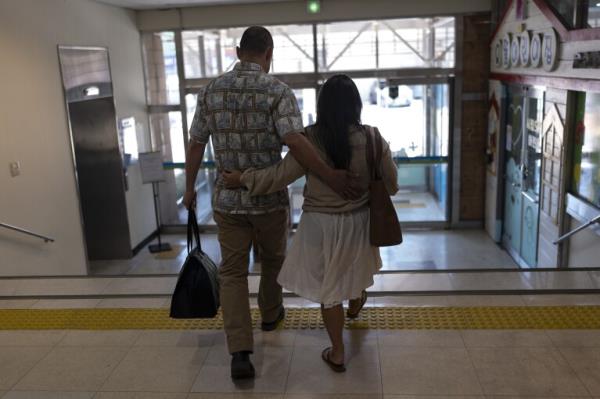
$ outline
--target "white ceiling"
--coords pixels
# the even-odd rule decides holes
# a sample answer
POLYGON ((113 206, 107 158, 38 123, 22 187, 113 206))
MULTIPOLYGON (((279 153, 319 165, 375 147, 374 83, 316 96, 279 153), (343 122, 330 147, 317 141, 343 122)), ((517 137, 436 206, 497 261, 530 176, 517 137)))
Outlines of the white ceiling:
POLYGON ((292 0, 95 0, 102 3, 138 10, 147 9, 159 9, 179 7, 201 6, 218 5, 244 4, 251 3, 260 3, 282 1, 294 1, 292 0))

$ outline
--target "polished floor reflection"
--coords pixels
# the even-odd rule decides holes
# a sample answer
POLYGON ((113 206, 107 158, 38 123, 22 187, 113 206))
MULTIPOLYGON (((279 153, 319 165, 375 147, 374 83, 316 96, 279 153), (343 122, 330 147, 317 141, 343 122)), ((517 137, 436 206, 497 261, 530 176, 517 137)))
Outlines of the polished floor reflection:
MULTIPOLYGON (((501 248, 482 230, 409 230, 404 232, 404 243, 398 246, 380 249, 385 271, 429 270, 486 269, 516 269, 517 266, 509 255, 501 248)), ((163 238, 175 247, 174 253, 163 255, 150 254, 146 247, 132 259, 124 260, 91 262, 91 274, 96 275, 133 275, 156 274, 177 274, 185 260, 186 252, 186 241, 184 235, 168 235, 163 238)), ((220 251, 216 234, 206 234, 202 236, 202 247, 216 262, 220 262, 220 251)), ((251 258, 250 272, 260 272, 260 265, 251 258)))
POLYGON ((392 198, 398 217, 401 222, 442 222, 446 220, 446 211, 433 194, 428 192, 413 192, 402 190, 392 198))

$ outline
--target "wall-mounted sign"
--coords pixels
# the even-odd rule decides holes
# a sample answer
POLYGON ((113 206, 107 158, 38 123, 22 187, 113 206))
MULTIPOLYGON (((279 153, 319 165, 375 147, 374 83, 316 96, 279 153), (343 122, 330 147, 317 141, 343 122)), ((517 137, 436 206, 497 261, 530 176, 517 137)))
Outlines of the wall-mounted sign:
POLYGON ((543 65, 544 69, 549 72, 555 70, 559 62, 560 43, 558 35, 554 29, 540 33, 533 33, 530 31, 526 31, 520 34, 506 33, 503 38, 495 43, 494 52, 494 63, 497 68, 501 67, 505 69, 516 68, 538 68, 543 65))
POLYGON ((535 32, 531 40, 530 55, 530 65, 535 68, 539 67, 541 63, 542 53, 541 48, 542 50, 542 42, 541 35, 535 32))
POLYGON ((531 47, 530 33, 526 31, 521 34, 520 39, 520 62, 521 66, 525 67, 529 66, 530 62, 530 45, 531 47))
POLYGON ((511 66, 514 68, 519 66, 520 64, 520 47, 519 36, 515 35, 514 35, 511 40, 511 66))
POLYGON ((502 65, 505 69, 509 69, 511 65, 511 58, 510 60, 511 52, 511 43, 512 35, 509 33, 507 33, 502 40, 502 65))
POLYGON ((552 29, 547 32, 545 32, 542 44, 542 59, 544 70, 548 71, 552 71, 556 68, 558 60, 558 36, 555 30, 552 29))

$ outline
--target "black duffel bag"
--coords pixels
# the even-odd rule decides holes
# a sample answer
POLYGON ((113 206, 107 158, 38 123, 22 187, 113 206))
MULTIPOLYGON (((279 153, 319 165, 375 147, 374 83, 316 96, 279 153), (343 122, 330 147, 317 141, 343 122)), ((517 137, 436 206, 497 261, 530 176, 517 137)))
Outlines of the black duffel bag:
POLYGON ((169 317, 178 319, 201 318, 213 318, 217 313, 220 305, 219 296, 219 290, 218 269, 216 265, 207 254, 203 252, 201 247, 199 230, 194 209, 188 212, 187 243, 188 256, 180 272, 172 299, 169 317))

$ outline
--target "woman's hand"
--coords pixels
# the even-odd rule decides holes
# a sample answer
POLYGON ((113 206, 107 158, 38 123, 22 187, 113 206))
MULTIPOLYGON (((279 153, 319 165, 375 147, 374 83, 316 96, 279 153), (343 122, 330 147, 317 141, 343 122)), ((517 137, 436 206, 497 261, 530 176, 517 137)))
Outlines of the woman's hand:
POLYGON ((233 171, 224 171, 221 175, 224 181, 225 185, 226 188, 230 189, 234 189, 239 188, 244 186, 241 182, 241 178, 242 172, 238 171, 239 170, 235 170, 233 171))

